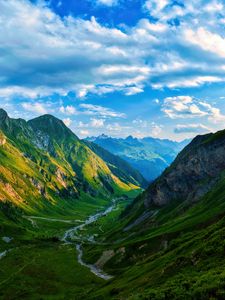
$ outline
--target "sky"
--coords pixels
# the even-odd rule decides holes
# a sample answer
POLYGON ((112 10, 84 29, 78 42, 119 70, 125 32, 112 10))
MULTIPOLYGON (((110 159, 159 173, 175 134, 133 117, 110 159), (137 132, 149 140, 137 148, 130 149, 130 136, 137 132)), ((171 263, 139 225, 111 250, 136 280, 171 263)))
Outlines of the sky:
POLYGON ((124 137, 131 135, 141 138, 147 136, 180 140, 213 131, 225 129, 225 0, 190 0, 186 1, 176 0, 34 0, 0 0, 0 106, 8 112, 11 117, 30 119, 45 114, 51 114, 63 120, 80 138, 99 135, 103 133, 115 137, 124 137))

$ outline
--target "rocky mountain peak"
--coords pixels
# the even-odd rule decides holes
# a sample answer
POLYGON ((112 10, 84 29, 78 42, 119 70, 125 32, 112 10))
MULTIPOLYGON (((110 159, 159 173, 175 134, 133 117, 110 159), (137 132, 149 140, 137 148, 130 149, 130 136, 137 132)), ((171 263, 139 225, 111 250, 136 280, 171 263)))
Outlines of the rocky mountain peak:
POLYGON ((76 135, 67 127, 66 126, 63 121, 51 115, 47 114, 42 116, 41 116, 31 120, 27 122, 32 128, 35 132, 41 132, 48 135, 50 137, 62 140, 64 138, 70 136, 74 136, 72 137, 78 139, 76 135))
POLYGON ((148 207, 152 204, 160 206, 165 205, 174 200, 194 202, 198 200, 209 191, 220 178, 221 174, 225 168, 225 158, 224 154, 225 146, 225 131, 221 131, 214 134, 207 134, 202 136, 198 136, 187 146, 181 152, 176 159, 153 184, 151 184, 146 193, 145 200, 145 206, 148 207))
POLYGON ((7 118, 9 118, 7 113, 4 109, 0 108, 0 122, 4 122, 7 118))

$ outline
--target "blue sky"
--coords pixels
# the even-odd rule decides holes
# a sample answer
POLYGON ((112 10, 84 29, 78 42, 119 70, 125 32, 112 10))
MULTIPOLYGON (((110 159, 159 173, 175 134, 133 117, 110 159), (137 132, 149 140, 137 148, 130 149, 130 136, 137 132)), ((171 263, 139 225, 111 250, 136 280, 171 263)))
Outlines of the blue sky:
POLYGON ((211 131, 225 128, 225 2, 221 0, 178 1, 166 0, 64 0, 39 1, 33 0, 0 0, 0 106, 8 111, 10 116, 28 119, 44 114, 49 113, 61 118, 78 136, 82 137, 104 133, 116 137, 124 137, 132 134, 137 137, 150 136, 180 140, 211 131))

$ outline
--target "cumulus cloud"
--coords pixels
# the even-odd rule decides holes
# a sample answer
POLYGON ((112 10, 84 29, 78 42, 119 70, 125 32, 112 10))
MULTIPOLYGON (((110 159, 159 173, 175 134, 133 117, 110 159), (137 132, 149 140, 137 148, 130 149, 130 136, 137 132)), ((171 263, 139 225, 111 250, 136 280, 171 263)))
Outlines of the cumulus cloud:
POLYGON ((210 131, 210 129, 206 126, 202 124, 195 124, 181 125, 179 124, 175 127, 174 132, 178 134, 185 133, 205 133, 210 131))
POLYGON ((89 135, 89 131, 87 130, 80 130, 79 134, 80 134, 81 137, 85 137, 89 135))
POLYGON ((78 113, 75 107, 71 105, 66 105, 68 106, 61 106, 59 109, 60 112, 64 114, 70 115, 74 115, 78 113))
POLYGON ((163 127, 162 125, 157 124, 154 122, 152 122, 151 127, 151 136, 156 137, 158 137, 162 131, 163 127))
MULTIPOLYGON (((225 59, 223 30, 225 15, 222 1, 211 0, 187 1, 182 4, 169 0, 149 0, 145 2, 145 11, 155 18, 154 22, 146 18, 141 20, 133 27, 126 26, 122 29, 109 27, 102 25, 93 17, 89 20, 69 16, 62 19, 52 11, 43 1, 38 1, 36 5, 27 0, 9 0, 0 2, 0 10, 1 24, 0 28, 1 58, 0 97, 8 97, 19 95, 32 98, 54 94, 66 95, 70 91, 74 91, 79 98, 84 98, 91 93, 99 95, 115 92, 121 92, 128 96, 143 92, 146 85, 156 88, 168 87, 172 89, 182 87, 190 87, 202 85, 208 83, 224 81, 225 75, 225 59)), ((117 1, 109 0, 97 0, 108 6, 114 5, 117 1)))
POLYGON ((96 119, 95 118, 91 119, 91 121, 90 126, 96 128, 100 128, 104 127, 104 124, 105 120, 103 119, 96 119))
POLYGON ((43 103, 36 102, 32 103, 26 102, 24 102, 21 104, 24 110, 30 112, 37 114, 46 114, 50 112, 50 111, 46 104, 45 106, 43 103))
POLYGON ((207 117, 209 121, 216 123, 220 122, 225 120, 225 116, 222 114, 218 108, 214 107, 210 104, 203 101, 198 100, 190 96, 178 96, 174 97, 168 97, 164 99, 164 104, 163 102, 162 110, 170 119, 183 118, 206 117, 207 117))

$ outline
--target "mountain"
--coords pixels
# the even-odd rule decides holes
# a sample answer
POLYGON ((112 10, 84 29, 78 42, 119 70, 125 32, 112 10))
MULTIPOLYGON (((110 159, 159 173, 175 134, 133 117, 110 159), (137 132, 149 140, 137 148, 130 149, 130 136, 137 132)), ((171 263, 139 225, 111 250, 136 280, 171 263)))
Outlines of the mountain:
MULTIPOLYGON (((213 133, 195 137, 192 142, 183 149, 169 168, 164 171, 162 175, 153 182, 144 193, 139 196, 126 209, 121 215, 117 224, 104 238, 109 244, 114 241, 113 245, 107 250, 115 255, 105 263, 104 269, 114 275, 115 279, 109 287, 94 293, 95 296, 109 297, 111 295, 112 299, 197 299, 224 299, 225 290, 224 283, 224 271, 225 265, 224 256, 225 216, 225 158, 224 154, 225 148, 225 130, 213 133)), ((96 249, 101 257, 102 248, 96 249)), ((89 253, 91 249, 86 248, 89 253)))
POLYGON ((106 163, 97 155, 68 128, 64 124, 62 121, 50 115, 45 115, 27 122, 22 119, 11 119, 2 108, 0 111, 0 200, 3 211, 7 211, 8 207, 12 205, 25 211, 31 213, 43 212, 48 214, 53 212, 64 213, 69 210, 81 200, 87 202, 87 206, 98 201, 102 203, 117 195, 122 195, 139 189, 139 185, 138 178, 134 179, 128 176, 126 178, 117 172, 112 172, 106 163))
MULTIPOLYGON (((0 282, 4 283, 0 289, 0 299, 7 299, 96 299, 130 300, 143 299, 159 300, 172 299, 202 300, 211 299, 224 299, 225 239, 225 130, 216 133, 196 137, 181 151, 170 166, 142 192, 136 183, 144 183, 141 175, 121 159, 89 141, 82 141, 59 120, 48 114, 27 122, 21 119, 10 119, 5 111, 0 110, 0 263, 1 267, 0 282)), ((136 144, 140 142, 129 136, 127 143, 136 144)), ((101 139, 109 139, 105 135, 101 139)))
POLYGON ((140 172, 135 169, 128 163, 124 160, 122 159, 118 156, 113 154, 96 144, 92 142, 83 140, 85 141, 84 142, 93 152, 104 160, 107 164, 107 165, 113 174, 118 177, 123 179, 126 182, 130 182, 134 184, 135 185, 145 188, 147 187, 148 183, 140 173, 140 172))
POLYGON ((139 139, 129 136, 125 139, 119 138, 113 138, 103 134, 103 135, 96 137, 90 137, 86 140, 93 142, 98 145, 112 153, 119 156, 123 159, 127 161, 131 166, 139 171, 147 181, 151 182, 156 178, 163 172, 166 167, 168 167, 175 158, 180 151, 189 143, 189 140, 185 140, 181 142, 177 142, 165 139, 160 139, 149 137, 139 139))
POLYGON ((178 156, 174 162, 149 188, 146 193, 145 204, 148 207, 152 205, 156 205, 161 206, 171 202, 171 201, 178 200, 189 202, 195 202, 208 192, 219 181, 221 174, 225 168, 224 148, 225 146, 225 131, 221 131, 216 134, 209 134, 202 136, 197 136, 178 156))

